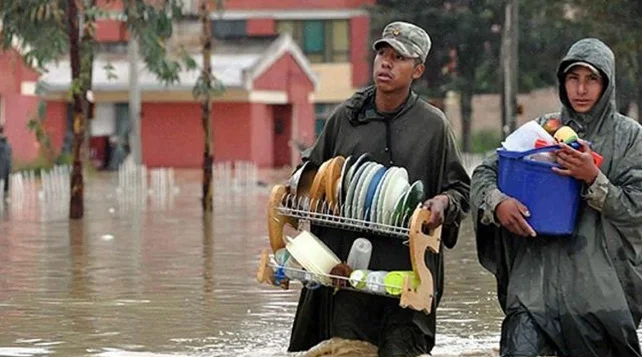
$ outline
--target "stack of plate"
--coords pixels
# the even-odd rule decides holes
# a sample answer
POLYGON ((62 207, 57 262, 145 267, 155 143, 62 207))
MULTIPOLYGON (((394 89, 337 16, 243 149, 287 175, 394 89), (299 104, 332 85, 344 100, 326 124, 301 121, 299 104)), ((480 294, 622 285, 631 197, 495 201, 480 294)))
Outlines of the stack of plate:
POLYGON ((310 165, 301 167, 298 173, 302 179, 292 180, 291 192, 295 189, 312 200, 311 210, 316 211, 322 201, 334 211, 334 207, 340 207, 337 213, 347 218, 362 220, 388 225, 401 226, 406 226, 414 210, 424 199, 424 188, 422 182, 418 180, 410 184, 407 169, 400 167, 394 167, 386 168, 381 164, 371 161, 370 155, 366 153, 357 157, 350 156, 346 158, 339 156, 333 158, 323 163, 318 169, 310 165))
POLYGON ((421 180, 410 184, 408 180, 408 174, 405 168, 395 167, 385 168, 383 165, 370 161, 370 154, 364 154, 356 158, 351 156, 345 159, 337 185, 336 196, 333 200, 343 207, 341 213, 344 217, 390 225, 405 226, 415 208, 424 198, 424 188, 421 180))

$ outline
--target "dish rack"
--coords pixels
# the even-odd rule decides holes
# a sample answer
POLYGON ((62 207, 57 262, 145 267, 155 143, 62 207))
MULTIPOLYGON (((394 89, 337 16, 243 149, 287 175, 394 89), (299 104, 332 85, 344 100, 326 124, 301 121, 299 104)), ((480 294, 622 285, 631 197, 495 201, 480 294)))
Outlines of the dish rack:
MULTIPOLYGON (((285 273, 293 273, 306 277, 299 282, 313 281, 313 285, 319 285, 400 299, 399 305, 404 308, 410 308, 427 314, 431 313, 433 294, 433 277, 424 260, 424 253, 426 249, 435 254, 439 253, 441 237, 441 225, 428 234, 423 231, 430 218, 430 211, 420 207, 416 208, 409 217, 393 217, 392 224, 374 222, 366 220, 346 217, 342 214, 348 208, 335 205, 330 205, 323 201, 290 195, 284 185, 277 185, 272 188, 268 203, 268 228, 271 248, 262 250, 257 275, 257 281, 289 290, 290 280, 285 273), (284 248, 283 231, 286 224, 298 230, 309 225, 318 225, 351 231, 368 233, 396 238, 408 245, 413 274, 418 278, 413 286, 410 276, 405 277, 398 295, 354 288, 350 285, 348 277, 329 274, 319 274, 277 264, 274 254, 280 249, 284 248), (407 222, 407 227, 402 226, 403 222, 407 222)), ((384 284, 376 284, 385 289, 384 284)), ((367 218, 367 214, 358 216, 367 218)))

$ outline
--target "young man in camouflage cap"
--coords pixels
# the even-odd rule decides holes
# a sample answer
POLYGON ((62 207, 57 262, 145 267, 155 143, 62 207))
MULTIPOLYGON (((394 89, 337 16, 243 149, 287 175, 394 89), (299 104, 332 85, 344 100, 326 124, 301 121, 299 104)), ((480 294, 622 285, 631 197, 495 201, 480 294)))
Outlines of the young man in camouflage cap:
MULTIPOLYGON (((460 222, 469 209, 468 197, 470 180, 462 165, 453 133, 446 118, 442 112, 417 96, 411 89, 412 82, 422 76, 431 41, 427 33, 419 27, 405 22, 393 22, 385 27, 381 38, 372 44, 376 54, 373 65, 373 85, 358 91, 335 110, 328 120, 322 133, 310 151, 303 156, 318 165, 337 155, 355 158, 365 153, 369 154, 371 159, 388 167, 395 166, 407 169, 410 184, 418 180, 423 183, 426 201, 423 205, 432 211, 431 229, 443 224, 442 242, 451 249, 456 243, 460 222)), ((433 273, 435 295, 431 314, 401 308, 397 299, 343 290, 336 292, 329 288, 303 289, 294 322, 289 351, 307 350, 322 341, 335 337, 346 339, 367 341, 377 346, 379 356, 416 356, 430 352, 435 342, 435 312, 443 291, 443 254, 426 253, 426 263, 433 273)), ((311 230, 345 262, 352 244, 357 237, 367 237, 373 245, 369 270, 412 270, 408 248, 397 239, 314 226, 311 230)))

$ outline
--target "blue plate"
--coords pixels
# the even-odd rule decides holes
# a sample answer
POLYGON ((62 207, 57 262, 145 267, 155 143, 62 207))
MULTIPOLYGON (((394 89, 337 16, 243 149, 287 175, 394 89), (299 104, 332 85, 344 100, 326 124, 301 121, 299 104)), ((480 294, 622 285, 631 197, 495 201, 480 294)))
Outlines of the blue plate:
POLYGON ((369 185, 366 196, 364 208, 366 215, 364 218, 365 220, 369 220, 372 212, 372 204, 374 196, 378 186, 387 170, 385 167, 381 167, 374 175, 369 185))

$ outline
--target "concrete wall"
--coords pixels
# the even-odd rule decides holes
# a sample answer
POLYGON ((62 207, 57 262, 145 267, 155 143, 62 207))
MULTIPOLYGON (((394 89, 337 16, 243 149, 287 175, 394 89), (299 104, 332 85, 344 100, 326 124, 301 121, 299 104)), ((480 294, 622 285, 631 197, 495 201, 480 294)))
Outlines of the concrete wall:
MULTIPOLYGON (((518 96, 518 103, 522 104, 525 112, 518 119, 518 125, 538 117, 543 114, 553 112, 558 112, 561 107, 556 88, 552 87, 533 91, 527 94, 522 94, 518 96)), ((476 95, 473 100, 473 123, 472 132, 478 132, 484 130, 493 130, 499 132, 501 129, 501 97, 497 94, 489 94, 485 95, 476 95)), ((458 94, 451 94, 444 103, 446 107, 445 112, 448 118, 451 122, 457 136, 461 137, 461 120, 459 98, 458 94)), ((637 119, 637 108, 633 105, 628 114, 632 118, 637 119)))
MULTIPOLYGON (((484 130, 491 130, 500 132, 501 128, 501 97, 497 94, 474 95, 473 102, 472 132, 478 132, 484 130)), ((534 119, 543 114, 551 112, 559 111, 560 107, 558 98, 554 88, 547 88, 534 91, 528 94, 523 94, 518 96, 518 102, 523 105, 524 113, 518 119, 519 124, 534 119)), ((451 94, 445 102, 445 112, 452 125, 457 136, 461 137, 461 120, 459 98, 458 94, 451 94)))

